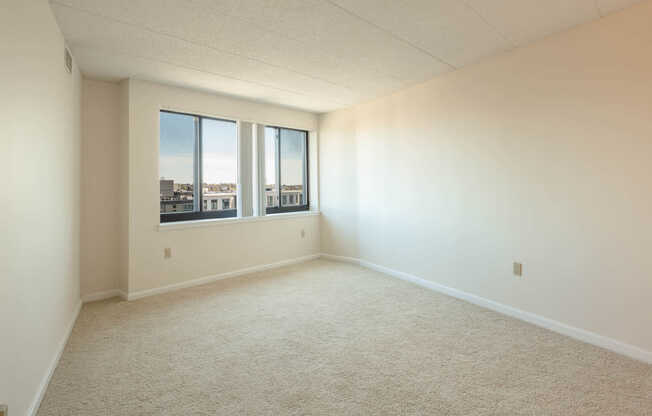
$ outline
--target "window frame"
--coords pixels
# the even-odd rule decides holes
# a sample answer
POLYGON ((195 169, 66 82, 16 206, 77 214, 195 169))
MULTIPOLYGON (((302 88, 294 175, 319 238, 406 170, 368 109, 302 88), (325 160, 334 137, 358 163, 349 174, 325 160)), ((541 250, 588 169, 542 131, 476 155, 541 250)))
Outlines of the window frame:
POLYGON ((265 128, 270 128, 275 129, 277 133, 275 137, 276 143, 276 156, 275 160, 276 164, 276 190, 278 194, 278 207, 269 207, 265 205, 265 215, 271 215, 275 214, 297 212, 310 210, 309 189, 309 131, 300 129, 269 125, 265 125, 265 128), (282 182, 281 173, 281 130, 289 130, 304 133, 305 137, 305 155, 303 163, 303 170, 304 190, 305 200, 303 205, 283 206, 282 201, 281 186, 282 182))
MULTIPOLYGON (((225 119, 197 114, 183 112, 164 109, 159 109, 159 147, 160 145, 160 119, 161 113, 175 114, 189 116, 195 118, 195 144, 193 162, 193 212, 160 213, 160 224, 164 223, 185 221, 226 218, 233 218, 238 216, 237 207, 232 209, 212 211, 203 209, 203 161, 202 144, 203 140, 202 131, 203 125, 202 120, 206 119, 234 123, 236 126, 236 140, 238 139, 239 131, 239 126, 236 120, 225 119)), ((237 167, 240 163, 239 157, 236 155, 237 167)), ((237 172, 236 174, 236 198, 237 196, 237 172)), ((160 150, 159 152, 159 164, 160 162, 160 150)))

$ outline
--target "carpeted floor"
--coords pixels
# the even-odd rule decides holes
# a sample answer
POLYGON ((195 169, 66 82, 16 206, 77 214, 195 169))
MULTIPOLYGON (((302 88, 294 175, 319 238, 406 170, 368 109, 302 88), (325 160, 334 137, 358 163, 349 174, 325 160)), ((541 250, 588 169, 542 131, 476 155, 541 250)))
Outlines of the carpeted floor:
POLYGON ((354 265, 319 260, 130 302, 112 300, 85 304, 40 408, 38 416, 59 415, 419 415, 652 415, 652 367, 519 321, 354 265))

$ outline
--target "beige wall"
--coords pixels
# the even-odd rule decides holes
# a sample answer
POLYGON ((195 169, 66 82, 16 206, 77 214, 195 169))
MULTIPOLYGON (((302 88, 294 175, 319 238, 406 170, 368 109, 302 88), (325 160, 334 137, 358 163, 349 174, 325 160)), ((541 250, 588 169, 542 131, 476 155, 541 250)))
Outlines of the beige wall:
POLYGON ((652 2, 646 2, 625 11, 383 98, 354 108, 321 117, 322 249, 328 253, 356 257, 407 273, 652 351, 652 258, 649 254, 652 241, 652 170, 650 162, 652 144, 652 2), (511 274, 512 261, 524 262, 524 275, 520 280, 511 274))
POLYGON ((339 111, 320 118, 320 169, 319 178, 320 182, 321 210, 329 214, 321 217, 320 236, 321 252, 337 255, 359 258, 357 235, 358 212, 357 207, 359 190, 358 186, 357 159, 355 142, 356 124, 356 118, 353 111, 339 111))
POLYGON ((163 108, 186 112, 313 130, 317 127, 317 115, 281 107, 141 81, 131 80, 129 84, 129 186, 130 221, 129 293, 185 282, 194 279, 319 253, 319 219, 315 216, 229 224, 196 228, 159 231, 159 183, 158 160, 159 132, 159 110, 163 108), (163 254, 165 246, 172 248, 173 257, 165 261, 163 254), (305 238, 301 237, 301 229, 305 230, 305 238))
POLYGON ((127 195, 127 188, 122 178, 127 176, 120 167, 122 162, 121 145, 121 127, 120 122, 122 101, 120 84, 84 79, 82 86, 82 180, 81 235, 81 297, 117 289, 121 278, 126 269, 122 263, 127 260, 122 254, 126 222, 121 213, 123 202, 127 195))
POLYGON ((1 197, 2 217, 0 225, 0 403, 8 403, 10 415, 26 415, 34 404, 41 385, 54 361, 79 304, 80 164, 80 75, 75 63, 73 75, 64 69, 64 42, 46 1, 4 0, 0 4, 0 52, 3 58, 0 68, 0 152, 2 156, 3 176, 1 197))
POLYGON ((130 209, 129 186, 129 113, 130 106, 129 99, 129 80, 123 80, 119 85, 120 92, 119 96, 120 106, 119 123, 120 127, 119 150, 119 171, 120 193, 119 221, 120 271, 118 276, 117 289, 121 291, 123 296, 128 293, 129 259, 129 217, 130 209))
POLYGON ((117 84, 84 79, 83 143, 84 163, 82 233, 82 292, 84 296, 119 290, 126 294, 181 283, 194 279, 319 253, 319 218, 314 216, 159 231, 159 176, 158 172, 159 112, 160 108, 315 130, 318 118, 313 114, 249 101, 135 80, 127 80, 117 84), (164 261, 163 252, 164 247, 172 247, 173 258, 164 261), (301 230, 305 230, 305 237, 301 239, 301 230))

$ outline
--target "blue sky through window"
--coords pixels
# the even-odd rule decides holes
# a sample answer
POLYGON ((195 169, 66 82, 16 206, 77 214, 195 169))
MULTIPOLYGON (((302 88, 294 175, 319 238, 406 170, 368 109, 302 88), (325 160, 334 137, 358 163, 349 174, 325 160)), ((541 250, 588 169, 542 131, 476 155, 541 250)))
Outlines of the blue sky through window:
POLYGON ((187 115, 172 113, 160 112, 160 153, 159 176, 162 178, 173 179, 175 183, 186 183, 191 184, 193 181, 193 159, 195 136, 195 118, 191 116, 187 115))
MULTIPOLYGON (((173 179, 175 183, 193 184, 193 160, 195 133, 195 117, 183 114, 164 112, 160 112, 160 150, 159 177, 169 179, 173 179)), ((237 126, 235 122, 211 119, 205 118, 202 126, 203 134, 203 182, 208 184, 235 183, 237 179, 237 126)), ((303 161, 305 149, 305 133, 291 130, 282 130, 283 137, 281 153, 282 161, 282 179, 284 185, 298 185, 303 183, 303 161)), ((274 183, 275 173, 269 164, 266 169, 266 175, 270 183, 274 183)))

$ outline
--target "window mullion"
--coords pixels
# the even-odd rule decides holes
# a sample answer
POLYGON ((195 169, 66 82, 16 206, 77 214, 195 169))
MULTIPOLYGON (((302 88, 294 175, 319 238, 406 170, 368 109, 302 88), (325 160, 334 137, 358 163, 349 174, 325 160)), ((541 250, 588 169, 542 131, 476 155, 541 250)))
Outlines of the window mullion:
POLYGON ((194 207, 193 211, 197 212, 202 211, 202 200, 201 177, 201 165, 202 161, 201 152, 201 120, 199 117, 195 117, 195 156, 193 161, 194 171, 194 187, 193 191, 194 207))
POLYGON ((238 121, 238 141, 237 160, 238 166, 237 194, 238 216, 245 217, 253 216, 253 139, 252 124, 248 122, 238 121))
POLYGON ((300 205, 308 205, 309 198, 308 193, 309 189, 308 181, 309 183, 309 175, 308 168, 309 170, 308 161, 308 132, 305 135, 304 147, 303 162, 303 183, 302 196, 302 200, 300 205))
POLYGON ((254 173, 256 184, 255 188, 256 192, 255 215, 262 216, 266 215, 267 211, 266 192, 266 185, 267 181, 265 169, 266 169, 265 161, 266 156, 265 147, 265 126, 261 124, 255 124, 255 140, 256 156, 255 171, 254 173))
POLYGON ((281 186, 281 132, 280 128, 276 128, 276 163, 277 179, 277 183, 278 207, 280 208, 282 207, 281 186))

